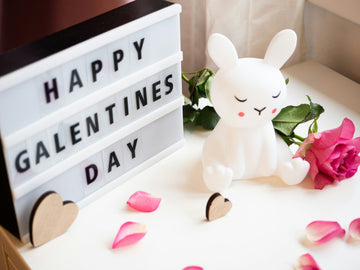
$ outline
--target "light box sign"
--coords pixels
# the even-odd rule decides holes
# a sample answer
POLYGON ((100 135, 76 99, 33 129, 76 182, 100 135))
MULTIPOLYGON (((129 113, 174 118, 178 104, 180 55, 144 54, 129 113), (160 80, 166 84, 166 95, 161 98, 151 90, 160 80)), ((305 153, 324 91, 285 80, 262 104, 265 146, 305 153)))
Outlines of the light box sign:
POLYGON ((152 1, 136 1, 27 45, 0 55, 0 121, 1 143, 0 163, 1 169, 0 199, 1 203, 1 224, 22 239, 28 234, 30 214, 33 206, 39 197, 47 191, 56 191, 65 200, 71 200, 83 205, 101 193, 145 168, 176 149, 181 145, 183 137, 182 123, 181 60, 179 14, 182 8, 177 4, 156 0, 152 1))

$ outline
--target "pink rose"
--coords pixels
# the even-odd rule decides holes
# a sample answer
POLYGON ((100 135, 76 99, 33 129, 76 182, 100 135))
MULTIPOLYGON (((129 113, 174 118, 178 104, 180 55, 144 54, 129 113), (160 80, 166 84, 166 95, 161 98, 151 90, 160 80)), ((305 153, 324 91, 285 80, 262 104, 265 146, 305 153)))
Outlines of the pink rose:
POLYGON ((309 162, 310 166, 309 174, 314 183, 314 188, 319 189, 323 189, 325 185, 333 183, 334 180, 341 181, 354 175, 357 171, 360 161, 359 153, 360 151, 360 137, 352 139, 356 128, 350 119, 345 118, 340 127, 322 132, 316 133, 312 133, 306 138, 297 151, 293 158, 300 157, 309 162))

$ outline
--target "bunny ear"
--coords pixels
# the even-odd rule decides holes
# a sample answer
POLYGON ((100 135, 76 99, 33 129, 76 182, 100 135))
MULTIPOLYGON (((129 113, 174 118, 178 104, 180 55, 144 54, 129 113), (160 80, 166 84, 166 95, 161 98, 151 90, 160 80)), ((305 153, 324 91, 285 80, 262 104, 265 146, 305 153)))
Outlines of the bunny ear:
POLYGON ((215 63, 220 69, 225 68, 230 68, 236 64, 238 59, 238 56, 235 48, 231 41, 226 37, 221 34, 215 33, 210 36, 210 37, 208 41, 208 51, 210 56, 215 63))
POLYGON ((297 38, 296 34, 293 30, 287 29, 281 31, 274 36, 269 45, 266 52, 264 59, 268 64, 272 65, 277 68, 280 69, 291 56, 296 48, 297 38))

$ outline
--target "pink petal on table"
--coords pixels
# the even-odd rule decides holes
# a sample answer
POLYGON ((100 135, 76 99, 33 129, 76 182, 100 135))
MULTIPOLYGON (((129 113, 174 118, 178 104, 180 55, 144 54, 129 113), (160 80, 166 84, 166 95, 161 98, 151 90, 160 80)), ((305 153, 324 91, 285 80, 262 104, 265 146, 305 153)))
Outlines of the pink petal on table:
POLYGON ((339 235, 344 235, 346 230, 342 229, 338 223, 339 222, 329 221, 314 221, 307 225, 306 230, 307 236, 309 240, 315 243, 324 243, 339 235))
POLYGON ((296 267, 297 270, 321 270, 317 263, 312 256, 308 253, 301 255, 298 259, 298 264, 296 267))
POLYGON ((203 270, 203 268, 198 266, 190 266, 183 268, 183 270, 203 270))
POLYGON ((360 240, 360 218, 358 218, 354 220, 350 223, 349 228, 349 233, 352 238, 356 240, 360 240))
POLYGON ((139 223, 133 222, 125 222, 120 228, 116 236, 112 246, 112 249, 133 244, 137 242, 144 237, 147 231, 145 225, 139 223))
POLYGON ((140 191, 138 191, 131 195, 127 202, 128 205, 133 208, 139 211, 144 212, 151 212, 155 211, 158 207, 162 199, 158 197, 154 197, 150 194, 146 192, 140 191))

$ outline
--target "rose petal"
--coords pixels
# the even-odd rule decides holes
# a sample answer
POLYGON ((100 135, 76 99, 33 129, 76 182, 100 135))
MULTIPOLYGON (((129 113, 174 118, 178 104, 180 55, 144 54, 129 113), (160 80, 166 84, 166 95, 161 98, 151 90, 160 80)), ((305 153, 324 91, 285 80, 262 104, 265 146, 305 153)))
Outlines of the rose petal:
POLYGON ((333 151, 332 147, 336 145, 340 140, 344 139, 348 140, 352 138, 355 130, 355 126, 351 120, 347 118, 345 118, 340 126, 334 129, 328 130, 322 132, 309 134, 308 136, 300 146, 295 155, 296 156, 300 156, 304 158, 308 149, 310 148, 317 149, 313 151, 321 151, 321 156, 318 157, 320 163, 324 162, 324 161, 333 151))
POLYGON ((190 266, 183 268, 183 270, 203 270, 203 268, 198 266, 190 266))
POLYGON ((146 192, 140 191, 138 191, 131 195, 127 202, 128 205, 133 208, 139 211, 144 212, 151 212, 155 211, 158 207, 162 199, 158 197, 154 197, 150 194, 146 192))
POLYGON ((319 189, 322 190, 326 185, 331 184, 334 182, 334 179, 324 174, 320 173, 318 174, 317 174, 313 180, 314 186, 315 189, 319 189))
POLYGON ((306 161, 308 161, 310 165, 309 174, 311 178, 314 182, 314 186, 316 186, 316 182, 314 181, 316 176, 319 172, 317 164, 317 160, 315 155, 310 151, 309 150, 306 154, 306 161))
POLYGON ((317 134, 319 133, 310 133, 307 138, 303 141, 296 152, 294 156, 294 158, 301 157, 301 158, 305 158, 306 152, 311 146, 311 145, 315 140, 315 136, 319 135, 317 134))
POLYGON ((296 268, 298 270, 321 270, 317 263, 312 256, 308 253, 304 254, 298 258, 298 264, 296 268))
POLYGON ((357 152, 360 152, 360 137, 356 137, 358 138, 351 139, 353 140, 351 141, 355 148, 357 152))
POLYGON ((133 222, 125 222, 120 228, 114 240, 112 247, 112 249, 133 244, 137 242, 144 237, 147 231, 145 225, 139 223, 133 222))
POLYGON ((339 235, 344 234, 345 234, 345 230, 341 228, 339 224, 337 222, 329 221, 315 221, 307 225, 306 230, 307 236, 309 240, 315 243, 324 243, 339 235))
POLYGON ((350 223, 349 228, 349 233, 352 238, 356 240, 360 240, 360 218, 358 218, 354 220, 350 223))
POLYGON ((342 123, 340 127, 341 129, 341 133, 340 137, 345 139, 349 139, 353 138, 353 136, 355 132, 355 126, 353 122, 349 119, 348 118, 344 118, 342 123))
POLYGON ((327 148, 335 144, 340 140, 338 139, 351 139, 353 136, 355 131, 355 127, 353 123, 350 119, 346 118, 345 117, 343 121, 339 127, 321 132, 321 138, 317 139, 315 143, 317 147, 322 148, 327 148))

